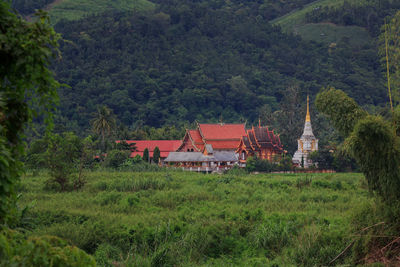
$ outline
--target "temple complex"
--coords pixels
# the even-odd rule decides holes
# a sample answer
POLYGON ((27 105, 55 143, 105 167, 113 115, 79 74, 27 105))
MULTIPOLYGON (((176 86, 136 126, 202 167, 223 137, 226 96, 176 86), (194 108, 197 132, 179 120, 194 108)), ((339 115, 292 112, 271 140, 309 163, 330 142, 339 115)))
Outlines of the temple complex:
POLYGON ((246 161, 249 156, 256 157, 261 159, 265 159, 271 161, 279 161, 281 157, 284 152, 283 147, 281 143, 279 135, 276 135, 273 130, 269 130, 267 126, 261 126, 259 122, 258 127, 252 127, 251 129, 247 130, 246 135, 242 136, 241 140, 238 147, 236 151, 238 153, 239 157, 240 166, 245 166, 246 161))
POLYGON ((187 129, 185 135, 182 140, 126 140, 128 144, 135 143, 135 148, 131 153, 131 157, 138 155, 142 156, 146 147, 149 151, 150 160, 153 156, 153 153, 156 146, 160 149, 160 164, 178 167, 187 170, 208 172, 213 171, 226 170, 232 168, 235 164, 245 168, 247 158, 251 156, 275 162, 279 161, 284 151, 279 136, 265 126, 252 127, 246 131, 244 123, 238 124, 226 124, 222 123, 214 124, 203 124, 197 123, 196 129, 187 129))
POLYGON ((307 168, 312 165, 312 161, 308 157, 311 152, 318 150, 318 139, 314 135, 312 129, 310 116, 309 109, 309 96, 307 96, 307 110, 304 129, 302 136, 298 140, 298 149, 295 153, 292 160, 295 165, 300 166, 307 168))
POLYGON ((193 130, 187 130, 181 145, 176 152, 172 152, 165 160, 166 163, 173 164, 177 167, 181 167, 185 169, 199 171, 208 171, 229 169, 238 162, 238 157, 236 150, 240 141, 245 132, 245 124, 226 124, 222 123, 218 124, 201 124, 197 123, 197 128, 193 130))

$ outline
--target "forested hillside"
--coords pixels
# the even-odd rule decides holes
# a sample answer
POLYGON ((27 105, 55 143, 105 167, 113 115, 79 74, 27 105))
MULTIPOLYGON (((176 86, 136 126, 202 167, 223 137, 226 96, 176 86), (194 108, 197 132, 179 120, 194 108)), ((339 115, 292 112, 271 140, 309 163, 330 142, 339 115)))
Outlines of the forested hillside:
POLYGON ((80 127, 89 127, 90 115, 100 103, 111 107, 123 123, 130 126, 141 125, 162 126, 168 124, 178 124, 188 121, 215 121, 222 117, 226 121, 246 120, 253 122, 257 120, 263 108, 278 110, 286 86, 297 85, 303 95, 308 92, 313 95, 323 86, 331 85, 343 89, 362 104, 378 104, 385 101, 384 81, 375 43, 362 46, 351 46, 345 39, 332 50, 325 45, 303 41, 299 37, 282 33, 280 29, 269 24, 269 17, 264 16, 259 1, 232 1, 229 5, 222 1, 183 1, 171 0, 158 3, 158 9, 148 15, 136 15, 132 13, 108 13, 90 17, 77 21, 62 21, 55 26, 67 41, 61 47, 63 58, 53 65, 58 79, 72 87, 61 90, 61 108, 63 116, 78 122, 80 127))

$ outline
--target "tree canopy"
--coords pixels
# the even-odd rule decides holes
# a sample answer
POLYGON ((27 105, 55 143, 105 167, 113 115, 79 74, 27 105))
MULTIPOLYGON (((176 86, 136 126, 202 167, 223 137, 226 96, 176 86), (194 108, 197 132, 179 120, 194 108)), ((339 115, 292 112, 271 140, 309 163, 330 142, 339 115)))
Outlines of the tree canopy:
POLYGON ((7 213, 10 212, 11 198, 14 194, 13 185, 18 179, 22 171, 22 165, 19 160, 23 152, 22 138, 24 125, 40 112, 44 115, 45 122, 49 122, 52 117, 52 112, 57 101, 57 89, 60 85, 54 78, 49 66, 57 51, 59 36, 49 24, 47 16, 43 13, 39 13, 37 19, 32 23, 24 21, 17 15, 10 12, 10 8, 7 2, 1 1, 0 6, 0 109, 1 114, 0 123, 0 223, 7 223, 7 213))
POLYGON ((400 138, 396 133, 395 125, 389 120, 385 120, 380 116, 376 116, 370 115, 359 107, 354 100, 349 97, 342 91, 331 88, 318 94, 316 102, 318 109, 327 116, 346 138, 345 142, 347 149, 356 160, 365 176, 368 182, 369 189, 377 194, 389 204, 394 204, 400 202, 400 138))

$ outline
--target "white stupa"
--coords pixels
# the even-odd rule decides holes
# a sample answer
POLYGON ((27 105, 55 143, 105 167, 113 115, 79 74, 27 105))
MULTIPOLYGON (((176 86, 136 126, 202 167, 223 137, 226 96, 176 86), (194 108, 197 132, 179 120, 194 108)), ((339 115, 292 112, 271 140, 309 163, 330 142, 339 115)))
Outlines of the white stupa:
POLYGON ((303 161, 304 165, 304 168, 308 168, 312 163, 312 162, 308 157, 311 152, 319 150, 318 149, 318 140, 314 135, 312 129, 309 110, 309 96, 307 96, 307 112, 305 122, 304 130, 302 135, 298 141, 298 149, 295 153, 292 160, 295 165, 301 166, 303 161))

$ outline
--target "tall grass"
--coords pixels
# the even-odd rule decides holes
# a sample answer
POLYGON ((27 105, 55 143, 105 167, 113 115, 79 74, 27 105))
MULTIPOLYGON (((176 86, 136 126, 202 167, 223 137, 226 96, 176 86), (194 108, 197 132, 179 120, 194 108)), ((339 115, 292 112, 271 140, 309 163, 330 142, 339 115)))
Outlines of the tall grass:
MULTIPOLYGON (((36 204, 29 212, 32 222, 32 234, 48 234, 58 236, 94 255, 100 267, 115 264, 124 264, 128 266, 253 266, 302 266, 325 265, 347 245, 352 214, 361 206, 371 202, 366 189, 362 187, 363 176, 356 174, 316 174, 310 179, 301 174, 290 175, 274 174, 246 174, 233 172, 223 175, 204 174, 184 172, 118 172, 99 171, 87 173, 87 183, 82 191, 60 193, 44 191, 42 185, 47 178, 45 173, 35 176, 28 175, 22 179, 22 206, 36 199, 36 204), (306 184, 299 187, 299 181, 306 184)), ((351 256, 340 259, 339 264, 351 263, 351 256)))

